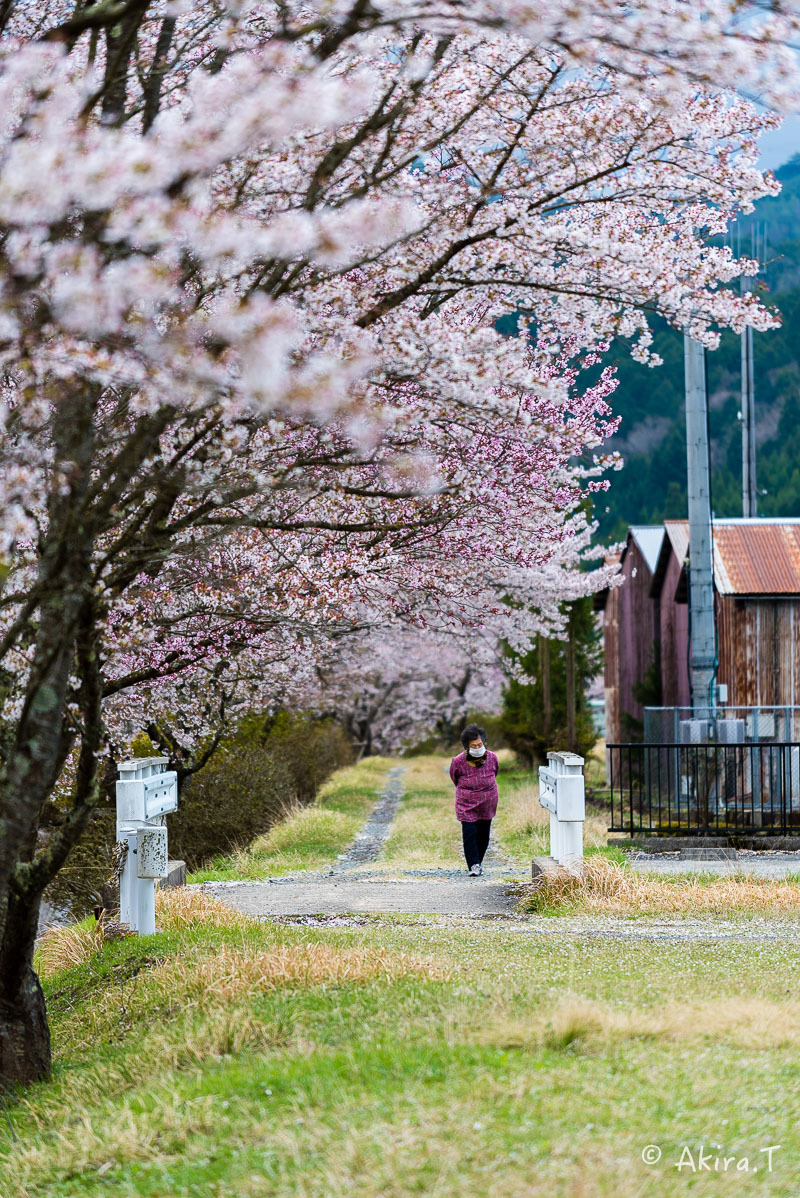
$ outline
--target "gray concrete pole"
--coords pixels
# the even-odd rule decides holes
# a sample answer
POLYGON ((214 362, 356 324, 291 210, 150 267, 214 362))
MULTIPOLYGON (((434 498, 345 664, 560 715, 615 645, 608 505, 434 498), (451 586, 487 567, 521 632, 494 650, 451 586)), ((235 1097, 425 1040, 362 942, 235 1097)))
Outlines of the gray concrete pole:
POLYGON ((748 326, 741 335, 741 368, 742 404, 741 409, 742 431, 742 505, 743 517, 756 517, 757 511, 755 432, 754 372, 753 357, 753 330, 748 326))
POLYGON ((686 428, 687 446, 689 532, 689 568, 692 706, 694 718, 712 718, 714 705, 715 633, 711 531, 710 479, 704 346, 685 335, 686 428))

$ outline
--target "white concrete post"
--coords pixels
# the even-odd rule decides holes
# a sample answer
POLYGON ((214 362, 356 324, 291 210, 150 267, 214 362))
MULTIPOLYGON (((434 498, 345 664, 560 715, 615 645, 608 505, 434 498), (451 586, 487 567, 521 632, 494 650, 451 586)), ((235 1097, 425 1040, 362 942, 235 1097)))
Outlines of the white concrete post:
POLYGON ((120 881, 120 920, 141 935, 155 934, 155 879, 167 876, 168 849, 165 815, 177 809, 177 773, 166 770, 167 758, 152 758, 132 759, 119 765, 119 781, 116 785, 117 813, 117 841, 126 844, 124 863, 120 881))
POLYGON ((550 751, 548 755, 548 765, 539 768, 539 803, 550 812, 550 856, 557 863, 568 868, 580 867, 583 857, 583 827, 585 819, 585 783, 583 773, 584 759, 572 753, 550 751))

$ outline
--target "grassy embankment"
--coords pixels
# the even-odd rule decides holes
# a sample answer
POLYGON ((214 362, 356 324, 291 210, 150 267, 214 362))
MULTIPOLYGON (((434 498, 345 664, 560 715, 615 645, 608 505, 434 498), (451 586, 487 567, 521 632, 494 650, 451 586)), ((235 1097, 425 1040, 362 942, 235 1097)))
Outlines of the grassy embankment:
POLYGON ((525 929, 489 921, 432 924, 423 916, 368 917, 358 927, 302 927, 250 921, 192 890, 159 894, 159 935, 94 946, 91 934, 59 933, 46 947, 47 988, 56 1054, 54 1078, 5 1103, 16 1140, 0 1125, 0 1192, 4 1198, 93 1198, 100 1195, 374 1198, 550 1195, 589 1198, 624 1194, 670 1198, 678 1193, 796 1196, 800 1160, 800 1090, 798 1076, 800 954, 796 945, 640 942, 526 934, 525 929), (760 1171, 699 1174, 674 1169, 687 1144, 696 1163, 700 1146, 760 1171), (664 1154, 658 1164, 643 1164, 642 1150, 656 1143, 664 1154), (764 1148, 778 1144, 770 1174, 764 1148))
POLYGON ((257 879, 300 871, 318 869, 334 861, 364 824, 394 762, 390 759, 376 756, 365 759, 357 765, 337 771, 323 786, 312 804, 294 806, 270 831, 239 851, 216 858, 205 868, 194 872, 188 879, 193 882, 212 880, 257 879))
MULTIPOLYGON (((4 1198, 93 1198, 97 1195, 341 1198, 541 1194, 587 1198, 633 1194, 668 1198, 682 1192, 795 1196, 800 1168, 800 1088, 798 1084, 800 946, 789 942, 636 942, 558 933, 558 919, 547 920, 547 936, 494 921, 431 922, 426 916, 361 916, 354 927, 297 926, 248 920, 193 890, 159 893, 159 935, 102 944, 91 925, 51 934, 38 953, 49 1001, 55 1051, 54 1079, 4 1101, 14 1136, 0 1119, 0 1195, 4 1198), (655 1143, 664 1155, 655 1165, 642 1162, 642 1150, 655 1143), (698 1165, 701 1144, 713 1171, 691 1172, 698 1165), (765 1148, 776 1144, 770 1173, 765 1148)), ((441 758, 407 762, 407 797, 387 846, 386 864, 451 864, 458 833, 441 758)), ((503 849, 528 860, 523 818, 539 818, 519 792, 525 780, 508 773, 497 822, 503 849)), ((630 888, 605 905, 596 905, 598 881, 544 901, 551 911, 611 910, 632 898, 633 873, 596 854, 586 873, 622 874, 630 888)), ((800 888, 771 882, 760 891, 763 913, 800 908, 800 888)), ((642 878, 650 894, 687 890, 696 911, 698 885, 711 895, 720 883, 668 883, 642 878)))

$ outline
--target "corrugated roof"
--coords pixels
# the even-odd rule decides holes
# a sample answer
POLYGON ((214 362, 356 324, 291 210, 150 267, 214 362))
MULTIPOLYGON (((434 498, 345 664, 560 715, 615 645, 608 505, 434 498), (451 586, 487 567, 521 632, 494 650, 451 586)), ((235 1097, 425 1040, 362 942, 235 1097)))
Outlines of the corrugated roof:
MULTIPOLYGON (((800 519, 743 518, 739 519, 718 519, 713 522, 714 578, 717 593, 730 595, 783 594, 800 594, 800 519)), ((688 521, 665 521, 665 528, 678 560, 683 562, 688 547, 689 531, 688 521)))
POLYGON ((800 594, 800 521, 714 521, 715 579, 717 591, 721 594, 800 594))
POLYGON ((630 526, 630 533, 637 545, 651 574, 655 572, 659 554, 664 536, 664 526, 630 526))
POLYGON ((689 541, 689 525, 687 520, 665 520, 665 531, 678 561, 682 564, 687 556, 689 541))

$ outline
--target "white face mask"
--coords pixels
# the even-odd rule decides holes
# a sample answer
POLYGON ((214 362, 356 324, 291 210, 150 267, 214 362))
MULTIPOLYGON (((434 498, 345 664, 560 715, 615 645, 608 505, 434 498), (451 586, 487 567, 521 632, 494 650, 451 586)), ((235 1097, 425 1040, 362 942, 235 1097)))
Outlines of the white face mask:
POLYGON ((469 754, 470 756, 479 758, 484 756, 486 752, 485 746, 483 746, 479 749, 469 748, 469 754))

